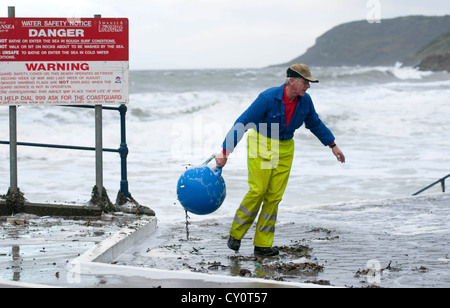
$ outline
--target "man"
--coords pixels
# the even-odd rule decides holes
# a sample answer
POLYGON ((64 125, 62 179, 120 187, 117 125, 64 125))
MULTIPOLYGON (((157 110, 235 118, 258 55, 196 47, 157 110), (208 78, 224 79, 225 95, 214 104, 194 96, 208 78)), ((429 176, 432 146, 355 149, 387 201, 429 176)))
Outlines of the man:
POLYGON ((294 153, 294 131, 304 124, 325 146, 329 146, 339 162, 345 163, 345 156, 336 144, 334 136, 318 117, 310 96, 306 92, 310 87, 310 83, 320 82, 313 77, 307 65, 299 63, 288 68, 286 81, 284 85, 269 89, 261 93, 253 103, 236 121, 223 142, 223 150, 216 155, 216 166, 220 168, 225 166, 228 155, 232 152, 247 130, 251 129, 248 135, 248 178, 249 190, 237 211, 231 227, 230 234, 227 245, 231 250, 239 251, 242 239, 258 215, 262 203, 262 209, 258 218, 254 241, 254 252, 256 256, 274 256, 279 254, 278 250, 272 247, 279 202, 282 198, 288 181, 294 153))

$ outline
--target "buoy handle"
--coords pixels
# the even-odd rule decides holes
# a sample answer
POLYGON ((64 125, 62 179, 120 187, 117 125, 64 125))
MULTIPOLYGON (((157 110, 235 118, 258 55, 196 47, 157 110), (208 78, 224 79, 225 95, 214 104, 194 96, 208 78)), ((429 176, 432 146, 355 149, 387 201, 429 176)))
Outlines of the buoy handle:
POLYGON ((210 163, 208 162, 211 162, 216 156, 216 154, 214 154, 210 156, 202 165, 206 165, 210 163))

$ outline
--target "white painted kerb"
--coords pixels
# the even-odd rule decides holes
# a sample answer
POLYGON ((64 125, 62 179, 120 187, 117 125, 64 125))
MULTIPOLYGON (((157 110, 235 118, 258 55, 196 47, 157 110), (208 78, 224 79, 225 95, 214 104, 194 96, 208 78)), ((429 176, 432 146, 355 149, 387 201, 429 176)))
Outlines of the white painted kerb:
POLYGON ((104 263, 111 263, 116 258, 132 247, 151 235, 156 231, 157 225, 157 221, 156 217, 145 217, 135 223, 137 224, 122 229, 109 238, 99 243, 94 247, 87 251, 79 257, 75 259, 81 263, 97 262, 104 263))

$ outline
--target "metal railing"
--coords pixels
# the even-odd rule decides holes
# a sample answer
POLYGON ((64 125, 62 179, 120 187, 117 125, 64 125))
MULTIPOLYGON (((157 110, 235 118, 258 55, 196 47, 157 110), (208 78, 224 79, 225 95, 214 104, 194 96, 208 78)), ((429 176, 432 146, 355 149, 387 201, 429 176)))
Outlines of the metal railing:
MULTIPOLYGON (((119 149, 102 148, 102 152, 110 152, 119 153, 121 158, 121 173, 120 190, 127 199, 129 196, 129 192, 127 176, 127 157, 129 152, 126 141, 126 117, 127 107, 123 104, 118 107, 101 106, 102 109, 107 110, 116 110, 120 112, 120 117, 121 141, 119 149)), ((88 147, 68 145, 47 144, 43 143, 17 142, 16 145, 21 146, 39 147, 48 148, 65 149, 74 150, 91 151, 95 151, 98 149, 95 147, 88 147)), ((93 105, 69 105, 67 106, 60 106, 62 107, 85 108, 94 109, 97 107, 93 105)), ((10 141, 0 141, 0 144, 10 145, 10 141)))
POLYGON ((427 190, 440 183, 442 188, 442 192, 445 193, 446 189, 445 188, 445 180, 448 178, 450 178, 450 174, 446 176, 433 183, 417 192, 412 195, 414 196, 418 195, 427 190))

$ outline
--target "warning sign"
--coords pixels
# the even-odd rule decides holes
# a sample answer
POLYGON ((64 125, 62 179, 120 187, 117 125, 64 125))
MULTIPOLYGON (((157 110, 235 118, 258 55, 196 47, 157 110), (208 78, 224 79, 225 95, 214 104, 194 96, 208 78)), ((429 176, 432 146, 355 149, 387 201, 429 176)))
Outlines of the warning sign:
POLYGON ((62 104, 66 105, 81 104, 95 104, 128 103, 128 79, 129 65, 128 36, 128 19, 122 18, 0 18, 0 105, 62 104))

